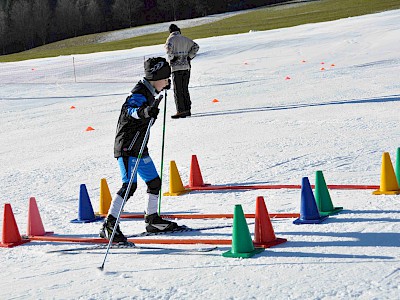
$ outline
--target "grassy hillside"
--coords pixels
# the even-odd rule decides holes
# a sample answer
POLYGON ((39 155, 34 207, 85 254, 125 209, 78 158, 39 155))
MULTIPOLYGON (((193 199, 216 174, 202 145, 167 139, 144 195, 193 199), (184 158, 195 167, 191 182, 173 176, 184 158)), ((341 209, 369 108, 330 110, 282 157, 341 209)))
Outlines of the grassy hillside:
MULTIPOLYGON (((238 15, 215 22, 182 30, 184 34, 194 39, 248 32, 250 30, 267 30, 294 26, 309 23, 321 22, 395 9, 400 9, 400 0, 317 0, 293 5, 280 5, 256 10, 243 14, 238 15)), ((35 58, 52 57, 62 55, 79 54, 127 49, 143 46, 159 44, 164 44, 169 32, 165 32, 146 35, 123 40, 105 43, 95 43, 105 33, 84 36, 70 39, 39 47, 26 51, 14 54, 4 56, 0 56, 0 62, 27 60, 35 58)))

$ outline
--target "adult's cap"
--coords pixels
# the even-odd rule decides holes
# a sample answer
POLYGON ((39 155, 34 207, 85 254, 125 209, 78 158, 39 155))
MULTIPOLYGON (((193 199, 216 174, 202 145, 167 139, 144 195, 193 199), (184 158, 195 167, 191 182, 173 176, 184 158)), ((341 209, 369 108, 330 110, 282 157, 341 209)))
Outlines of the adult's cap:
POLYGON ((148 58, 144 63, 145 77, 145 78, 150 81, 155 81, 163 79, 169 78, 171 74, 171 70, 169 65, 165 58, 159 57, 148 58))
POLYGON ((178 31, 180 32, 180 28, 176 25, 175 24, 171 24, 169 27, 169 31, 170 33, 178 31))

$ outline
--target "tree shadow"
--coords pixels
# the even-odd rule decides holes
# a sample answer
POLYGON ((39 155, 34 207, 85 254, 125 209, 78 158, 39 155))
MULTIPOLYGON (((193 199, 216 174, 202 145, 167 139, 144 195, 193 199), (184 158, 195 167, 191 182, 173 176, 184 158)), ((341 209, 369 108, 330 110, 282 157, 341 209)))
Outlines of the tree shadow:
POLYGON ((247 113, 260 112, 280 110, 299 109, 297 108, 315 107, 333 105, 361 104, 374 103, 396 102, 400 101, 400 95, 393 95, 387 96, 367 99, 360 99, 346 100, 334 101, 318 103, 304 103, 284 105, 270 106, 265 106, 250 108, 236 109, 221 111, 198 113, 191 114, 193 118, 200 117, 208 117, 226 115, 230 115, 247 113))

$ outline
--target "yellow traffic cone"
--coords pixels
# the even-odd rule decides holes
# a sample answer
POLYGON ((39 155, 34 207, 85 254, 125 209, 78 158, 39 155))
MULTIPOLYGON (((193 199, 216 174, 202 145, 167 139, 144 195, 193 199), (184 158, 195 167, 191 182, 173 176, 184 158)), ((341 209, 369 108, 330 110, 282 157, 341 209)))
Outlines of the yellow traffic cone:
POLYGON ((170 175, 169 188, 169 192, 164 193, 163 195, 166 196, 176 196, 181 195, 190 191, 190 189, 185 189, 182 182, 181 178, 176 165, 175 161, 170 161, 170 175))
POLYGON ((106 180, 105 178, 102 178, 100 184, 100 193, 99 210, 98 214, 101 215, 107 215, 111 204, 112 200, 111 194, 106 180))
POLYGON ((381 179, 380 186, 379 190, 377 190, 372 193, 375 195, 383 195, 381 194, 389 195, 393 195, 400 194, 400 190, 397 181, 393 166, 388 152, 384 152, 382 157, 381 174, 381 179))

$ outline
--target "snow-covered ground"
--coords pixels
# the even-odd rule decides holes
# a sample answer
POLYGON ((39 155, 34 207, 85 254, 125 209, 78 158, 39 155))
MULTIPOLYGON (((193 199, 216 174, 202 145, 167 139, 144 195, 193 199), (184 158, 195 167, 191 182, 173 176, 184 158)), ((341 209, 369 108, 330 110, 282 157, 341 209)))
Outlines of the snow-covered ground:
MULTIPOLYGON (((350 184, 379 185, 382 153, 389 152, 394 165, 396 150, 400 145, 400 42, 400 9, 371 15, 291 28, 197 40, 201 48, 194 62, 190 87, 193 105, 191 118, 175 120, 169 118, 175 111, 172 91, 168 92, 163 190, 168 191, 169 161, 175 160, 184 184, 188 181, 191 154, 197 155, 204 180, 212 184, 300 184, 302 176, 314 183, 316 170, 322 170, 328 184, 350 184)), ((32 242, 13 248, 1 248, 0 299, 352 299, 400 299, 400 196, 375 196, 368 190, 330 190, 334 206, 344 206, 344 211, 317 225, 294 225, 291 219, 272 220, 276 236, 288 239, 287 243, 268 249, 250 259, 224 258, 221 254, 231 248, 223 245, 208 253, 186 253, 170 251, 110 251, 103 273, 98 272, 105 253, 68 255, 46 254, 49 250, 77 247, 71 243, 32 242)), ((69 221, 77 217, 80 184, 86 184, 94 209, 98 210, 100 180, 105 177, 113 195, 120 186, 119 170, 113 155, 114 131, 120 108, 137 78, 130 83, 73 83, 69 80, 37 84, 0 84, 0 195, 1 207, 10 202, 21 234, 26 233, 29 196, 35 196, 45 228, 58 234, 95 238, 101 223, 74 224, 69 221), (96 129, 86 133, 87 126, 96 129)), ((162 198, 162 213, 232 213, 235 204, 241 204, 245 213, 254 213, 256 196, 263 196, 270 212, 299 212, 301 198, 299 189, 193 192, 182 196, 162 198)), ((101 74, 118 73, 118 67, 112 68, 113 61, 163 52, 163 44, 133 50, 77 56, 75 58, 106 61, 110 67, 97 70, 101 74)), ((7 74, 16 82, 34 68, 38 71, 62 67, 65 57, 1 64, 0 68, 15 70, 7 74)), ((149 150, 157 166, 161 164, 162 116, 152 128, 149 150)), ((169 238, 230 239, 232 228, 177 234, 169 238)), ((142 212, 146 195, 146 185, 140 181, 138 190, 125 207, 126 212, 142 212)), ((205 220, 176 220, 180 224, 196 227, 232 224, 230 219, 209 219, 205 220)), ((144 221, 124 219, 120 224, 124 233, 131 234, 143 231, 144 221)), ((249 219, 249 231, 254 232, 254 220, 249 219)))

